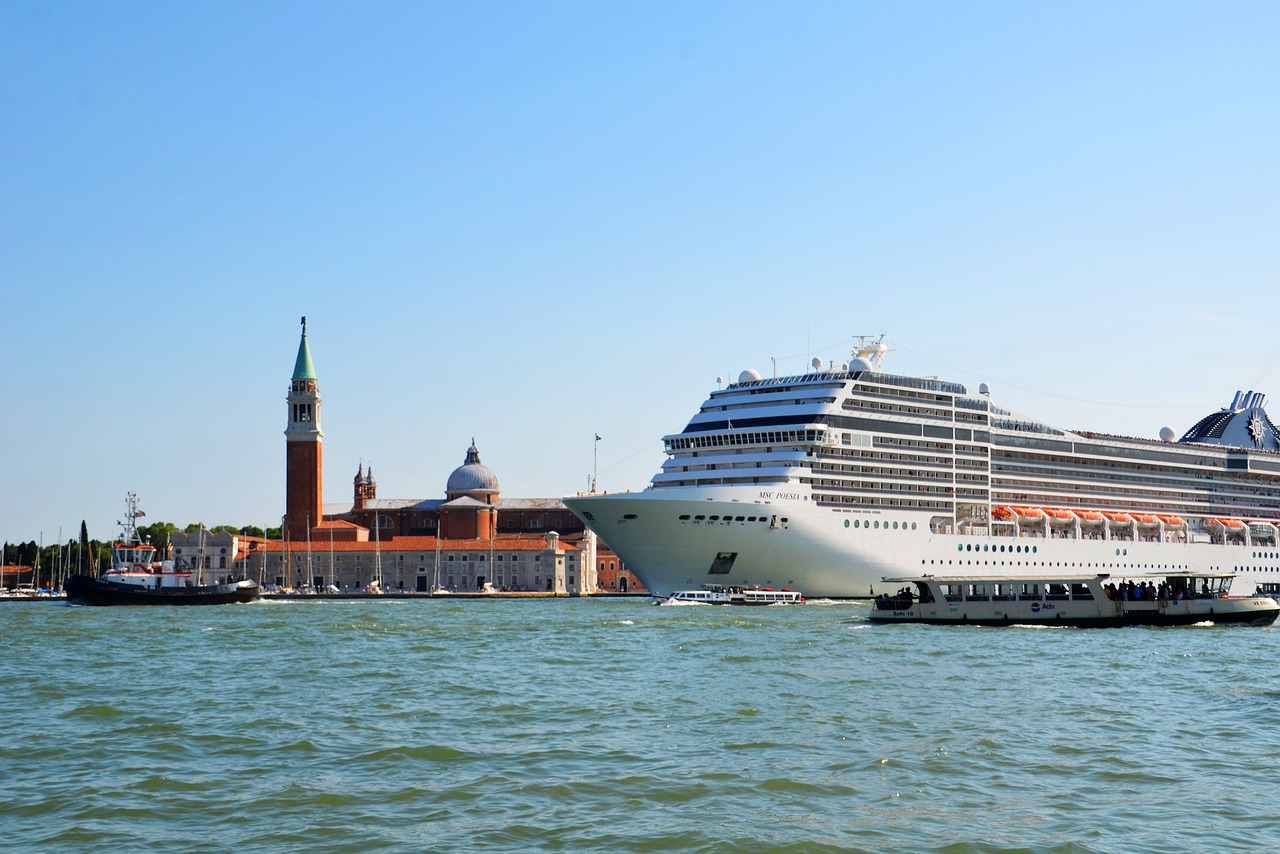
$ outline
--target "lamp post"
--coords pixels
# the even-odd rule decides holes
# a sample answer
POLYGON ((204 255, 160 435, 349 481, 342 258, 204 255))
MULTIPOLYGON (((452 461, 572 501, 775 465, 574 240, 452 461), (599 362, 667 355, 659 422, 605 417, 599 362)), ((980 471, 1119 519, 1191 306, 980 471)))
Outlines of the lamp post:
POLYGON ((601 438, 598 433, 594 434, 593 455, 593 470, 591 484, 591 493, 595 495, 597 484, 598 462, 598 444, 601 438))

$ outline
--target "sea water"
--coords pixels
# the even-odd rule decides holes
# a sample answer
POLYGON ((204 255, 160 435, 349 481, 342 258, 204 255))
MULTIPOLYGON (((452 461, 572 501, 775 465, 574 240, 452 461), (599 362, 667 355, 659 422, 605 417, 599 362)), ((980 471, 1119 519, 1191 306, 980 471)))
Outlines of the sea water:
POLYGON ((1094 630, 870 625, 866 603, 762 607, 655 607, 643 599, 450 601, 438 599, 260 603, 217 607, 88 608, 36 602, 0 604, 0 847, 6 850, 211 851, 506 851, 713 852, 822 851, 1073 852, 1260 851, 1280 843, 1280 629, 1212 627, 1094 630))

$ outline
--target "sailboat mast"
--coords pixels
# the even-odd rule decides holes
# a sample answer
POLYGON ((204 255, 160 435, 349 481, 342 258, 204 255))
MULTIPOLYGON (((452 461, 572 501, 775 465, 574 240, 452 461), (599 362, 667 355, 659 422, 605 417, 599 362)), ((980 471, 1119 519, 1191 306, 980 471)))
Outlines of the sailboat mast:
POLYGON ((380 548, 380 519, 375 511, 375 557, 374 580, 375 585, 380 591, 382 584, 382 578, 380 548))
POLYGON ((314 580, 314 574, 312 552, 311 531, 310 518, 308 513, 307 520, 307 571, 306 586, 311 587, 314 580))

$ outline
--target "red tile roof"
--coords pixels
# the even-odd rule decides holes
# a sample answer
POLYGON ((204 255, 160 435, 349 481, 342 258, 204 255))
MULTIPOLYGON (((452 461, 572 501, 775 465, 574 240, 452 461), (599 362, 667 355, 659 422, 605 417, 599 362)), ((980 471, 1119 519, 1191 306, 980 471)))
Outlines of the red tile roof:
MULTIPOLYGON (((310 548, 313 553, 336 552, 372 552, 379 550, 386 552, 405 552, 409 551, 434 552, 437 548, 437 536, 401 536, 374 542, 337 541, 331 544, 327 541, 312 542, 310 548)), ((546 537, 500 537, 496 539, 445 539, 438 542, 441 551, 467 551, 480 552, 492 550, 496 552, 544 551, 548 549, 546 537)), ((265 543, 265 551, 269 553, 285 551, 285 542, 278 540, 270 540, 265 543)), ((308 548, 305 541, 294 540, 287 543, 290 552, 304 551, 308 548)), ((560 538, 560 550, 571 552, 580 551, 577 546, 560 538)), ((257 549, 252 554, 258 554, 263 549, 257 549)))

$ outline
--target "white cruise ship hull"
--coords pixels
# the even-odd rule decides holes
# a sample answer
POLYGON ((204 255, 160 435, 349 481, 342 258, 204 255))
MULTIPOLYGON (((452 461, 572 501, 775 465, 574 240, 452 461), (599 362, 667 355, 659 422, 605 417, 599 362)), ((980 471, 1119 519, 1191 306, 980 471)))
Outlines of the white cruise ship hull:
POLYGON ((870 598, 889 589, 883 578, 912 574, 988 574, 1002 570, 1049 576, 1067 571, 1103 573, 1115 577, 1155 571, 1237 571, 1235 593, 1250 596, 1260 582, 1277 580, 1280 574, 1264 567, 1280 567, 1280 557, 1266 559, 1257 547, 1194 543, 1142 542, 930 533, 928 513, 852 513, 822 508, 799 495, 780 499, 737 488, 690 488, 564 498, 566 505, 594 529, 651 593, 660 596, 706 584, 784 587, 801 590, 807 598, 870 598), (721 516, 716 522, 693 520, 697 516, 721 516))

